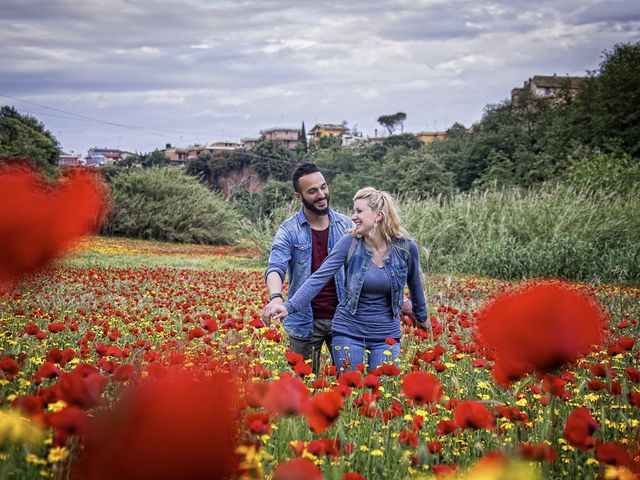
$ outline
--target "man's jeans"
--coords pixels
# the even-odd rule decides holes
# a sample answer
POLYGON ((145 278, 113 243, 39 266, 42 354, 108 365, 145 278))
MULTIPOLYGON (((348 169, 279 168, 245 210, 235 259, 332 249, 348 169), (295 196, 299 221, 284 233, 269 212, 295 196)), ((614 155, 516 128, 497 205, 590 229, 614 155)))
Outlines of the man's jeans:
POLYGON ((356 369, 358 364, 363 364, 367 366, 367 372, 375 369, 385 363, 390 364, 396 362, 400 352, 400 344, 389 345, 385 342, 367 342, 340 335, 335 335, 332 340, 333 346, 333 357, 339 373, 356 369), (364 357, 368 352, 368 358, 364 357))
POLYGON ((313 331, 311 339, 306 340, 293 337, 290 336, 290 347, 293 352, 303 355, 305 361, 311 358, 313 372, 318 375, 320 368, 320 357, 323 343, 326 343, 329 354, 332 352, 332 338, 331 334, 332 326, 332 319, 318 319, 314 318, 313 331))

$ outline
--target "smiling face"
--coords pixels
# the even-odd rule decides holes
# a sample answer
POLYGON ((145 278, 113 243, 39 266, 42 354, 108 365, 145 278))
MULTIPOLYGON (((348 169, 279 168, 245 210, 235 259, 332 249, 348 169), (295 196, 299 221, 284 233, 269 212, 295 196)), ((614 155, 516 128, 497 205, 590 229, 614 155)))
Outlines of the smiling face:
POLYGON ((372 228, 375 222, 382 219, 382 212, 374 212, 368 204, 367 199, 358 199, 354 201, 353 214, 351 218, 355 225, 354 233, 359 236, 367 235, 372 228))
POLYGON ((305 210, 316 215, 327 215, 329 210, 329 189, 323 175, 317 171, 300 177, 299 182, 300 192, 295 193, 296 197, 300 198, 305 210))

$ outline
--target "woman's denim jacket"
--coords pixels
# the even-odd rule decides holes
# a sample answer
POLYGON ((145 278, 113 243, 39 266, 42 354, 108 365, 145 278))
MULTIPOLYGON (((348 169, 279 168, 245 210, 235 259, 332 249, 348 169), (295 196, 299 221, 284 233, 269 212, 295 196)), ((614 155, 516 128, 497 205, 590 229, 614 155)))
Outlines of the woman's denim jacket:
MULTIPOLYGON (((349 253, 353 239, 352 235, 345 235, 327 257, 321 266, 299 289, 284 305, 292 316, 302 309, 315 297, 333 274, 346 264, 346 293, 340 300, 338 308, 344 308, 350 315, 355 315, 362 288, 373 254, 362 238, 356 239, 353 250, 349 253)), ((406 283, 409 287, 414 313, 418 321, 423 321, 427 320, 426 303, 420 273, 419 254, 417 246, 413 240, 397 239, 392 244, 383 260, 388 273, 391 279, 392 294, 391 301, 393 317, 399 316, 404 298, 404 287, 406 283)))
MULTIPOLYGON (((287 271, 289 282, 288 291, 289 299, 293 296, 307 278, 311 277, 312 253, 312 236, 311 227, 302 208, 296 214, 282 223, 277 232, 273 242, 265 277, 271 272, 276 271, 284 281, 287 271)), ((296 313, 286 316, 284 324, 285 329, 290 336, 301 339, 311 339, 313 330, 313 313, 310 303, 296 313)), ((343 234, 353 225, 351 219, 346 216, 329 209, 329 229, 328 248, 329 254, 343 234)), ((339 302, 344 295, 344 270, 340 269, 335 272, 335 283, 339 302)))

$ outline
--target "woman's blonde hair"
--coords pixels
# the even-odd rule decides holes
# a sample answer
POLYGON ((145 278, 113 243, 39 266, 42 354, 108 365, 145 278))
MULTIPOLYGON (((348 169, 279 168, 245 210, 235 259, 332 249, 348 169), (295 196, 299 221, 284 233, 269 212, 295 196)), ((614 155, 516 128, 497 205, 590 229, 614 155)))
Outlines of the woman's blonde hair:
MULTIPOLYGON (((378 224, 378 228, 384 240, 389 244, 394 240, 401 238, 406 239, 412 238, 409 233, 402 224, 400 217, 399 211, 393 198, 388 192, 378 190, 372 187, 366 187, 357 191, 353 199, 354 202, 360 199, 366 199, 369 207, 375 212, 383 212, 383 219, 378 224)), ((355 235, 352 230, 352 235, 355 235)))

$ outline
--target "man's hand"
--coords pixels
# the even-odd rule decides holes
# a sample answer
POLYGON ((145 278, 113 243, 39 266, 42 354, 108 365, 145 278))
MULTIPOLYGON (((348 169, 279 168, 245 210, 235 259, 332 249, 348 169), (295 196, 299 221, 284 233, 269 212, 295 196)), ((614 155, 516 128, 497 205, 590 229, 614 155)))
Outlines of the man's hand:
POLYGON ((274 307, 278 306, 282 306, 283 302, 283 298, 275 298, 269 302, 263 309, 262 314, 262 320, 265 325, 269 326, 274 313, 274 307))

